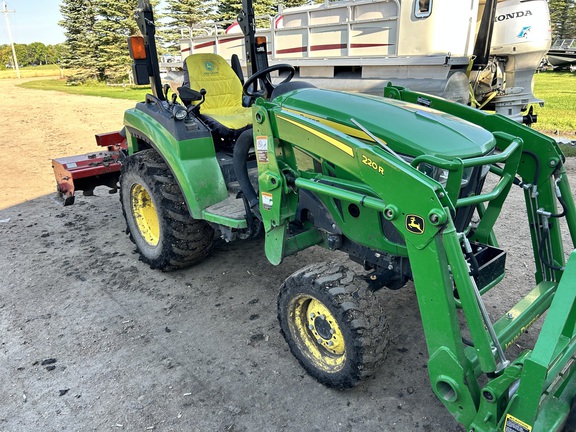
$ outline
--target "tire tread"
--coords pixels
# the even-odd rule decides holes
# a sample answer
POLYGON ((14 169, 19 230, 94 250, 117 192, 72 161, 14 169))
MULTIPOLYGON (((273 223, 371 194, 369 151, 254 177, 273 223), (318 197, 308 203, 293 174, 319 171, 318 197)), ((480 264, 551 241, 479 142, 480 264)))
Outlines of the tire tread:
POLYGON ((307 372, 324 385, 341 389, 352 388, 368 377, 374 374, 385 358, 389 329, 377 293, 372 292, 364 279, 353 271, 338 263, 325 262, 310 265, 297 271, 285 280, 281 288, 278 300, 278 318, 280 322, 281 332, 288 344, 292 353, 307 372), (303 292, 310 294, 318 294, 319 300, 330 302, 332 311, 336 311, 336 318, 349 328, 352 335, 351 347, 353 351, 347 356, 346 365, 341 372, 332 374, 315 368, 299 350, 290 333, 288 322, 288 306, 291 297, 303 292))
POLYGON ((187 267, 201 260, 207 256, 213 244, 214 230, 206 221, 193 219, 189 212, 180 188, 166 163, 154 149, 146 149, 129 157, 122 165, 120 184, 120 200, 122 204, 122 210, 128 226, 128 233, 131 240, 135 244, 140 255, 140 259, 148 264, 153 268, 165 271, 169 271, 187 267), (157 256, 152 256, 143 251, 135 237, 140 233, 133 234, 130 229, 129 219, 131 208, 128 204, 130 198, 125 196, 130 191, 124 191, 122 185, 122 178, 128 174, 132 174, 138 177, 148 186, 156 201, 162 231, 161 238, 161 253, 157 256))

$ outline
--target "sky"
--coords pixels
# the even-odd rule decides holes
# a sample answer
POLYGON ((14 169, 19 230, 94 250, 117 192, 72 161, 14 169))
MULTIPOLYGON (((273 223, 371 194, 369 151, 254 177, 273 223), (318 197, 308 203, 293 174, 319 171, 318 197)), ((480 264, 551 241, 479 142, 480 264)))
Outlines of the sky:
MULTIPOLYGON (((13 39, 15 43, 28 44, 34 42, 41 42, 48 45, 64 42, 65 38, 63 29, 57 24, 61 17, 59 10, 60 0, 5 0, 7 9, 16 11, 13 13, 8 13, 8 17, 13 39)), ((9 38, 4 15, 0 17, 0 45, 9 43, 9 38)), ((0 11, 2 8, 2 0, 0 0, 0 11)))
MULTIPOLYGON (((14 43, 28 44, 34 42, 40 42, 49 45, 65 42, 64 29, 57 24, 62 18, 59 9, 62 0, 4 0, 6 3, 6 9, 15 13, 7 13, 14 43)), ((0 16, 0 45, 8 44, 10 41, 5 18, 4 16, 0 16)), ((3 10, 3 0, 0 0, 0 10, 3 10)), ((161 0, 160 5, 164 4, 161 0)))

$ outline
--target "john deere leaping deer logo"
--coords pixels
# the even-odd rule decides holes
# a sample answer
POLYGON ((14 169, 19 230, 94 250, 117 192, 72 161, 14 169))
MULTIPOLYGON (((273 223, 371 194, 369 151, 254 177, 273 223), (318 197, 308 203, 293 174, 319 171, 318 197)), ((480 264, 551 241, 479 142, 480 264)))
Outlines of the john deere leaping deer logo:
POLYGON ((415 215, 407 215, 406 220, 406 229, 412 233, 417 234, 423 234, 425 228, 424 224, 424 220, 422 217, 415 215))
POLYGON ((215 70, 215 66, 212 62, 208 61, 205 61, 204 64, 204 68, 205 66, 206 71, 210 72, 214 72, 215 70))

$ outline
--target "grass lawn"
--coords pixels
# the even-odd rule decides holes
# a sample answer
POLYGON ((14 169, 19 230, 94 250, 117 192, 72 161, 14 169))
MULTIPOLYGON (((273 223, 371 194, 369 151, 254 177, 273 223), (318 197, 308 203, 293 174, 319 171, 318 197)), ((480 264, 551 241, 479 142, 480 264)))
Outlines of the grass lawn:
MULTIPOLYGON (((20 72, 21 78, 44 77, 57 76, 61 76, 63 75, 58 65, 43 65, 39 66, 19 68, 20 72)), ((0 71, 0 79, 6 79, 17 78, 16 69, 4 69, 0 71)))
POLYGON ((99 84, 93 83, 82 85, 67 85, 66 79, 54 79, 50 80, 39 80, 29 81, 18 85, 25 88, 44 90, 51 90, 60 91, 72 94, 107 97, 120 99, 133 100, 138 102, 145 100, 145 94, 150 92, 150 86, 108 86, 105 84, 99 84))
POLYGON ((535 81, 534 92, 535 96, 546 101, 543 108, 538 107, 534 109, 538 115, 538 120, 534 128, 541 131, 557 133, 576 141, 576 74, 568 72, 554 72, 548 71, 535 75, 535 81))

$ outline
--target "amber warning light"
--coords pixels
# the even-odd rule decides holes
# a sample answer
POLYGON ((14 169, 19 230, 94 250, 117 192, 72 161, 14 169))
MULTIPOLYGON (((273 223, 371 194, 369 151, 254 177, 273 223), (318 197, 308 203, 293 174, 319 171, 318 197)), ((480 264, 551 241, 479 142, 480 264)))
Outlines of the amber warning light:
POLYGON ((147 59, 145 42, 143 36, 130 36, 128 40, 129 53, 132 60, 132 69, 134 80, 137 85, 145 85, 150 83, 150 77, 152 74, 151 59, 147 59))
POLYGON ((136 60, 142 60, 146 59, 146 52, 144 40, 143 36, 130 36, 129 39, 129 47, 130 55, 131 59, 136 60))

